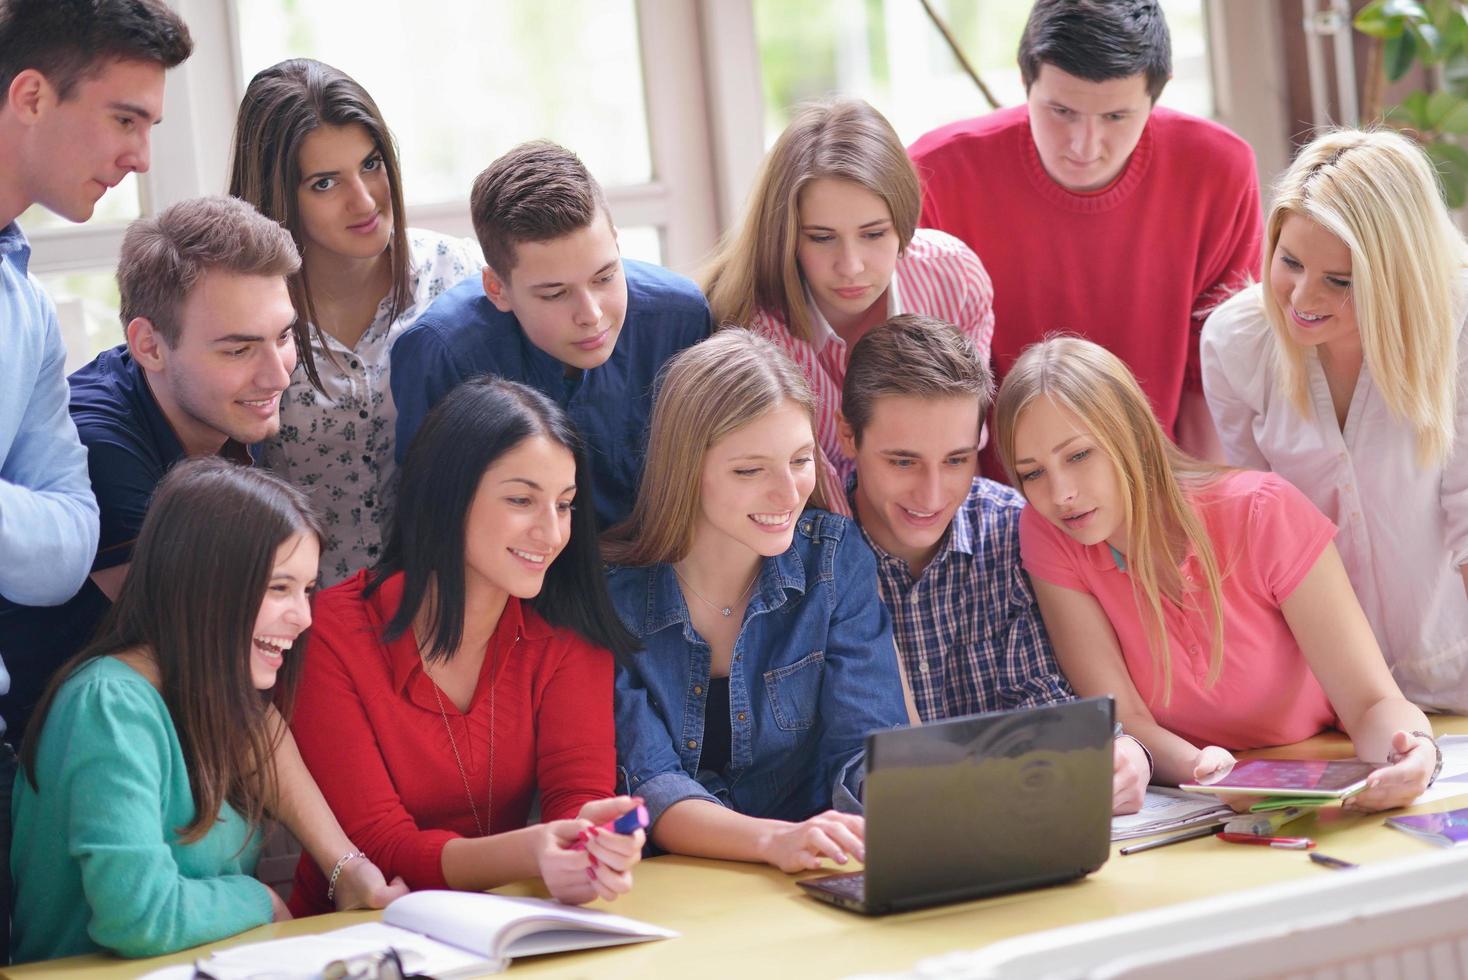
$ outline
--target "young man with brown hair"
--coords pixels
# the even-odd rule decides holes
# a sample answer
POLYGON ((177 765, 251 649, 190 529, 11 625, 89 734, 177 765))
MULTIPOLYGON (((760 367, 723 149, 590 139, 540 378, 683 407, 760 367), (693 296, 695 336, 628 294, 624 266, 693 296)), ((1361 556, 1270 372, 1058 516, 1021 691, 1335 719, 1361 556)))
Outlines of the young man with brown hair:
MULTIPOLYGON (((53 604, 67 601, 83 583, 98 542, 98 509, 88 484, 86 455, 69 414, 64 350, 53 304, 29 272, 31 248, 16 219, 37 203, 71 221, 87 221, 99 197, 129 173, 148 170, 150 131, 162 112, 164 72, 189 56, 192 45, 186 26, 162 0, 0 0, 0 333, 6 339, 0 357, 0 573, 0 693, 27 681, 4 616, 13 603, 53 604)), ((5 718, 0 723, 0 837, 0 965, 8 961, 10 792, 19 728, 6 734, 5 718)), ((0 713, 10 715, 10 704, 0 699, 0 713)))
MULTIPOLYGON (((895 316, 860 339, 851 350, 844 383, 840 438, 857 471, 848 495, 857 523, 877 556, 879 592, 892 616, 894 643, 922 722, 976 713, 1021 708, 1069 700, 1075 696, 1058 667, 1028 579, 1020 563, 1018 528, 1025 498, 1008 486, 977 476, 979 432, 994 393, 992 377, 971 342, 954 327, 931 317, 895 316)), ((1117 738, 1114 755, 1114 810, 1130 813, 1139 807, 1150 773, 1150 759, 1141 743, 1127 736, 1117 738)))
POLYGON ((1246 142, 1216 123, 1154 105, 1171 75, 1170 36, 1157 0, 1036 0, 1018 48, 1028 103, 946 125, 920 138, 908 150, 924 185, 923 225, 943 230, 965 241, 980 256, 994 283, 996 329, 992 351, 999 380, 1022 349, 1053 331, 1075 332, 1105 346, 1127 363, 1150 398, 1165 429, 1194 454, 1222 458, 1202 392, 1198 343, 1204 316, 1258 273, 1262 229, 1254 155, 1246 142))
POLYGON ((185 456, 222 455, 247 465, 251 462, 247 447, 274 433, 279 426, 279 400, 295 364, 296 350, 291 330, 295 318, 285 279, 299 267, 299 256, 289 233, 237 198, 213 197, 178 202, 155 217, 136 220, 126 231, 117 274, 127 343, 103 352, 71 376, 70 413, 85 449, 91 487, 100 508, 101 532, 87 582, 65 605, 42 608, 13 605, 0 611, 0 626, 13 667, 12 689, 0 704, 13 727, 21 730, 52 671, 86 643, 119 590, 153 490, 168 468, 185 456))
POLYGON ((470 201, 474 226, 488 264, 480 280, 470 279, 442 294, 393 347, 390 384, 398 410, 396 449, 399 465, 427 411, 460 382, 487 372, 541 390, 569 413, 587 443, 595 478, 594 501, 603 528, 628 515, 638 488, 654 380, 661 366, 679 351, 709 336, 711 322, 707 303, 693 282, 652 264, 622 259, 607 203, 597 182, 574 153, 546 140, 519 145, 495 161, 475 180, 470 201))

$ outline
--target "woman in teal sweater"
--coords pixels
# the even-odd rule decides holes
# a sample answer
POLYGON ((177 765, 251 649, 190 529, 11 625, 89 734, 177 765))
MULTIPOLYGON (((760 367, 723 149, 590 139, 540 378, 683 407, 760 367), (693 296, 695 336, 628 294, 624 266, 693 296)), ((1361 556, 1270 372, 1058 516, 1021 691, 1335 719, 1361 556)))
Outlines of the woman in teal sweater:
POLYGON ((274 702, 288 708, 300 663, 288 651, 310 624, 310 594, 316 580, 320 530, 302 495, 271 475, 214 459, 181 463, 160 483, 139 537, 125 584, 96 641, 58 672, 39 704, 23 750, 13 801, 14 954, 17 962, 106 949, 128 956, 152 956, 207 942, 290 916, 278 895, 250 874, 261 843, 260 827, 267 811, 282 817, 332 877, 339 907, 382 904, 407 888, 386 886, 379 871, 354 851, 305 771, 274 702))

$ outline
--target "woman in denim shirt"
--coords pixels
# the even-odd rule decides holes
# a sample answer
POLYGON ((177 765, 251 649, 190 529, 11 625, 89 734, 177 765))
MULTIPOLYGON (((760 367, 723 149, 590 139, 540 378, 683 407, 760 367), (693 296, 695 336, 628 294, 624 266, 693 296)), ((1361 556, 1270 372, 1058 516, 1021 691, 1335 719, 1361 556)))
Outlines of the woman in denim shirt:
POLYGON ((645 799, 653 820, 651 839, 664 850, 707 857, 766 862, 789 872, 815 867, 822 858, 864 857, 860 799, 865 734, 907 722, 888 614, 877 593, 875 557, 849 520, 818 508, 811 394, 801 373, 774 345, 743 329, 730 329, 682 352, 669 364, 652 417, 646 465, 633 515, 608 534, 604 554, 614 566, 608 582, 617 611, 645 648, 620 662, 616 677, 617 750, 633 791, 645 799))

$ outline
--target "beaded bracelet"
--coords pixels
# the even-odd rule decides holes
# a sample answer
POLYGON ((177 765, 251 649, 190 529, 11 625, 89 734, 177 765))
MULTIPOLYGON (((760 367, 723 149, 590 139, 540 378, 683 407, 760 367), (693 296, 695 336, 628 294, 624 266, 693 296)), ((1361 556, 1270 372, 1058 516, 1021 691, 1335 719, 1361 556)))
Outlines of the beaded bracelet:
POLYGON ((356 858, 365 857, 364 853, 360 851, 351 851, 341 857, 336 863, 330 875, 328 886, 327 896, 328 902, 334 902, 335 890, 339 876, 347 864, 356 858))
POLYGON ((1427 739, 1432 745, 1436 754, 1435 767, 1429 780, 1429 787, 1434 784, 1441 772, 1444 761, 1441 747, 1434 736, 1428 732, 1415 730, 1409 733, 1414 736, 1427 739))

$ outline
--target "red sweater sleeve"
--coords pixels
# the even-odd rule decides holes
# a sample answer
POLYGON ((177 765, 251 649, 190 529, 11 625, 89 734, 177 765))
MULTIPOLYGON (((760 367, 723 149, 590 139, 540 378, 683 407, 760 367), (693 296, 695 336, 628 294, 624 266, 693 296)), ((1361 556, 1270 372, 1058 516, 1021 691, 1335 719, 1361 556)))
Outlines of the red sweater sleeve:
POLYGON ((1262 226, 1259 187, 1253 154, 1245 148, 1235 154, 1237 197, 1227 226, 1221 230, 1211 255, 1212 263, 1202 279, 1204 287, 1194 302, 1190 324, 1188 351, 1184 375, 1184 390, 1202 392, 1202 374, 1200 354, 1200 342, 1203 325, 1207 315, 1233 295, 1261 277, 1262 226))
MULTIPOLYGON (((364 706, 368 698, 395 696, 384 682, 381 690, 363 690, 362 685, 375 678, 370 672, 349 670, 350 658, 370 657, 377 646, 376 638, 365 634, 365 623, 350 624, 319 603, 291 725, 304 759, 347 836, 378 866, 388 880, 400 874, 412 889, 445 888, 440 855, 446 842, 460 835, 446 830, 421 830, 402 803, 386 765, 377 737, 364 706)), ((290 906, 294 914, 312 914, 332 910, 325 897, 326 883, 318 867, 303 858, 298 867, 290 906)))
POLYGON ((540 789, 542 817, 546 820, 574 818, 582 805, 614 794, 616 765, 613 717, 613 655, 566 631, 560 637, 561 656, 551 663, 537 692, 536 714, 537 752, 537 783, 540 789))

